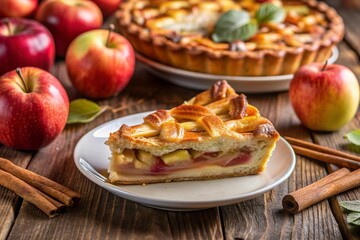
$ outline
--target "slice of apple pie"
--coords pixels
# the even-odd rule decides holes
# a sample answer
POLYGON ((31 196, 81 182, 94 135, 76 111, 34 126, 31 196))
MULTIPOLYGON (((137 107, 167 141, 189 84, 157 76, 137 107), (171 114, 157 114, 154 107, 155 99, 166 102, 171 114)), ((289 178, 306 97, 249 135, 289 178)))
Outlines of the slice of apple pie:
POLYGON ((119 130, 111 134, 106 144, 110 147, 112 154, 109 167, 109 181, 118 184, 141 184, 176 181, 199 180, 206 180, 249 175, 260 173, 264 170, 279 137, 278 133, 269 120, 261 116, 257 108, 248 103, 245 95, 239 94, 224 80, 216 83, 209 89, 199 94, 181 105, 168 110, 158 110, 145 117, 143 124, 132 126, 122 125, 119 130))

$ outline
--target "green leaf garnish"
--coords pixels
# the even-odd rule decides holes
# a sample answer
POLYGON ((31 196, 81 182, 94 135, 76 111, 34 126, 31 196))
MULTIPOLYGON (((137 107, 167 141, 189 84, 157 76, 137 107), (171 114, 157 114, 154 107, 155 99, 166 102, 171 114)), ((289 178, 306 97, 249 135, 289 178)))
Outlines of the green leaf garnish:
POLYGON ((244 40, 244 41, 252 37, 258 30, 258 25, 256 21, 252 21, 250 22, 238 29, 238 31, 236 33, 239 37, 240 40, 244 40))
POLYGON ((214 32, 211 37, 213 41, 218 42, 226 42, 230 43, 239 40, 245 41, 255 35, 258 30, 258 25, 262 23, 269 22, 282 22, 287 14, 284 9, 273 4, 266 3, 261 5, 261 6, 257 11, 255 15, 255 19, 251 19, 249 14, 247 11, 239 10, 232 10, 228 11, 221 15, 215 26, 214 32))
POLYGON ((360 200, 355 200, 353 201, 345 201, 339 202, 340 206, 344 208, 346 210, 354 212, 360 212, 360 200))
POLYGON ((229 34, 219 35, 215 34, 212 36, 214 41, 217 42, 232 42, 238 40, 242 40, 244 41, 250 38, 257 32, 258 28, 258 26, 256 22, 252 21, 231 32, 227 33, 229 34))
POLYGON ((351 131, 346 134, 345 137, 352 143, 358 146, 360 146, 360 129, 356 129, 356 130, 351 131))
POLYGON ((266 4, 262 4, 261 7, 257 10, 256 14, 256 18, 259 23, 272 22, 282 22, 285 18, 286 14, 283 8, 277 6, 273 4, 267 3, 266 4))
MULTIPOLYGON (((215 27, 214 33, 212 35, 212 39, 216 42, 231 42, 237 40, 243 40, 242 32, 246 31, 248 30, 238 30, 241 29, 246 25, 250 23, 250 16, 248 12, 244 11, 235 10, 231 10, 226 12, 219 18, 219 19, 216 24, 215 27)), ((250 27, 246 27, 244 28, 248 28, 250 27)))
POLYGON ((360 200, 356 200, 352 201, 343 201, 339 202, 340 206, 344 209, 343 210, 347 215, 346 220, 349 225, 349 226, 358 227, 356 228, 360 227, 360 200))
POLYGON ((94 102, 90 101, 91 100, 84 99, 80 98, 82 99, 76 99, 72 101, 71 100, 69 115, 67 120, 67 124, 80 123, 86 123, 91 121, 104 112, 107 108, 108 107, 101 107, 94 102))
POLYGON ((359 226, 360 226, 360 212, 352 212, 348 214, 347 217, 347 222, 351 224, 353 224, 359 226))

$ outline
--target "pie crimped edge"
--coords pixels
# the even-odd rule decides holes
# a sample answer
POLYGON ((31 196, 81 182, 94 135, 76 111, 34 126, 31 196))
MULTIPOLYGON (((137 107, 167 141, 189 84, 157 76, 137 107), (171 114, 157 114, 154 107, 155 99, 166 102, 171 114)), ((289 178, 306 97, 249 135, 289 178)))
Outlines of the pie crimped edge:
POLYGON ((116 22, 117 28, 132 44, 136 51, 156 61, 182 69, 197 72, 220 75, 237 76, 270 76, 292 74, 301 66, 313 62, 323 62, 331 56, 332 50, 342 39, 344 35, 344 25, 342 19, 333 8, 322 2, 312 1, 301 1, 312 9, 324 13, 330 27, 324 35, 322 39, 314 41, 312 45, 304 45, 300 47, 288 48, 280 50, 271 50, 267 49, 254 51, 237 52, 221 50, 217 50, 204 46, 196 46, 182 45, 157 34, 153 34, 146 28, 137 24, 132 21, 131 10, 138 0, 131 0, 122 4, 120 9, 116 14, 116 22))

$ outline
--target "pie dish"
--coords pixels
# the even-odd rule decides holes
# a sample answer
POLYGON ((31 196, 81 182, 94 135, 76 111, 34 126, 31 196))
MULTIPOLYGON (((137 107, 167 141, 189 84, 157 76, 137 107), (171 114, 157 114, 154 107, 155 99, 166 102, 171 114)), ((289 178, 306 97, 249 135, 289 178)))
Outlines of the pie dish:
POLYGON ((135 126, 122 125, 119 130, 112 133, 106 143, 110 147, 111 153, 109 168, 109 181, 118 184, 142 184, 177 181, 200 180, 207 180, 257 174, 263 171, 280 136, 269 120, 261 116, 257 108, 249 104, 244 94, 238 95, 226 80, 216 82, 212 87, 180 105, 169 110, 158 110, 144 117, 144 122, 135 126))
POLYGON ((287 180, 294 170, 296 163, 296 159, 294 151, 284 138, 280 138, 264 172, 260 174, 235 178, 230 178, 207 181, 177 182, 141 185, 117 185, 109 183, 107 179, 107 170, 109 162, 108 158, 111 154, 110 150, 104 143, 108 137, 110 132, 116 131, 122 124, 132 125, 141 123, 143 119, 150 112, 142 112, 136 114, 128 115, 105 123, 89 131, 79 140, 74 150, 74 162, 77 168, 85 177, 99 186, 117 196, 148 206, 155 208, 177 211, 191 211, 233 204, 249 200, 262 195, 287 180), (103 176, 99 175, 99 171, 103 176))
POLYGON ((121 5, 121 9, 116 13, 116 21, 118 30, 128 39, 139 53, 158 62, 182 69, 197 72, 221 75, 238 76, 268 76, 292 74, 302 65, 313 62, 323 62, 331 56, 332 49, 342 40, 344 33, 344 25, 342 20, 335 10, 322 2, 294 0, 282 2, 278 0, 244 0, 240 1, 232 0, 203 1, 197 0, 188 1, 136 0, 130 0, 121 5), (279 7, 285 14, 283 20, 260 22, 256 23, 257 31, 249 37, 242 36, 241 40, 234 40, 214 39, 214 33, 222 16, 232 10, 246 12, 250 18, 249 22, 255 22, 254 17, 262 6, 262 2, 279 7))
MULTIPOLYGON (((220 79, 226 79, 229 84, 238 92, 247 93, 260 93, 284 91, 288 91, 290 82, 293 78, 293 74, 270 76, 235 76, 215 75, 184 70, 173 67, 154 61, 138 54, 136 56, 140 67, 144 68, 151 73, 159 78, 179 86, 185 87, 198 90, 204 90, 208 88, 213 84, 220 79)), ((337 59, 339 55, 339 51, 336 46, 333 50, 332 56, 328 60, 328 64, 333 64, 337 59)))

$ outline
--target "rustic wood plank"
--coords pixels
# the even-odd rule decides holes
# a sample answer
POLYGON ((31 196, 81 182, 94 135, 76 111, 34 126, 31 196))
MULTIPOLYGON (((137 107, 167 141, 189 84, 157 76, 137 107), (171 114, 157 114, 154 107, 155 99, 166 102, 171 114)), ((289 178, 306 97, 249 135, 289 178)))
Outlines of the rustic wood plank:
POLYGON ((174 239, 181 239, 185 240, 190 239, 223 239, 221 221, 219 212, 218 208, 212 208, 212 209, 200 211, 188 212, 167 212, 169 222, 172 234, 164 237, 170 240, 170 235, 173 240, 174 239))
POLYGON ((352 49, 356 51, 358 58, 360 55, 360 44, 359 39, 360 33, 360 29, 358 25, 360 21, 360 11, 353 8, 349 9, 338 9, 339 14, 341 15, 344 21, 346 27, 345 28, 345 41, 349 44, 352 49))

